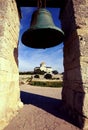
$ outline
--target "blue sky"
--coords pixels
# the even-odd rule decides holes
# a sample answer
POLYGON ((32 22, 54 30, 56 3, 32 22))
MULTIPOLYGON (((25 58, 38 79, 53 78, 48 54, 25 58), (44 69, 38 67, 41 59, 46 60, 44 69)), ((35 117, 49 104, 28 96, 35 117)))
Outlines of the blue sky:
MULTIPOLYGON (((34 67, 39 67, 41 62, 45 62, 47 66, 52 67, 54 71, 55 70, 58 70, 59 73, 60 71, 60 73, 64 71, 63 68, 63 43, 60 44, 54 47, 49 48, 45 49, 35 49, 28 47, 26 47, 23 43, 22 45, 21 38, 21 37, 24 31, 26 31, 30 26, 31 16, 33 12, 36 8, 34 7, 24 7, 26 8, 21 8, 22 16, 22 18, 20 22, 20 28, 19 41, 18 50, 19 54, 18 52, 19 56, 18 54, 19 64, 19 71, 33 71, 34 69, 34 67)), ((60 10, 56 8, 46 8, 51 12, 53 19, 53 20, 56 26, 60 28, 61 28, 61 25, 59 20, 58 19, 59 16, 58 15, 60 10)))

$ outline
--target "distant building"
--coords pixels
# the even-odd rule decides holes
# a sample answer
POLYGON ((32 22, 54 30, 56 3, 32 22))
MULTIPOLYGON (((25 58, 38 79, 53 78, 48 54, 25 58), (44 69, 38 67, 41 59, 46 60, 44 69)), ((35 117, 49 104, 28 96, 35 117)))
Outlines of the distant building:
POLYGON ((47 67, 45 63, 46 62, 42 62, 40 65, 40 67, 36 67, 34 68, 34 72, 37 72, 38 70, 43 71, 47 73, 51 73, 53 71, 52 67, 47 67))

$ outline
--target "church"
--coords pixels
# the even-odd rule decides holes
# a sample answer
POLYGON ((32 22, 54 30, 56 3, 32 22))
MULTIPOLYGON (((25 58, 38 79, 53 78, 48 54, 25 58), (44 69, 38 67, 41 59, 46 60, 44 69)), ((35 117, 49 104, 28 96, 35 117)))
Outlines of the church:
POLYGON ((40 67, 36 67, 34 68, 34 72, 36 72, 38 70, 43 71, 47 73, 52 73, 53 70, 52 67, 50 67, 46 66, 46 63, 44 62, 43 61, 40 65, 40 67))

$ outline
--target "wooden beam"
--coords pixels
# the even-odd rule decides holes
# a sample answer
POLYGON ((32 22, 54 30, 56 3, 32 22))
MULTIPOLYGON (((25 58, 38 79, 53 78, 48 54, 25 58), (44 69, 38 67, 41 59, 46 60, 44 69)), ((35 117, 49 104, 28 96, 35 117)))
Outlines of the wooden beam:
MULTIPOLYGON (((18 8, 19 7, 37 7, 37 0, 16 0, 18 8)), ((64 5, 66 0, 46 0, 46 7, 58 8, 62 8, 64 5)))

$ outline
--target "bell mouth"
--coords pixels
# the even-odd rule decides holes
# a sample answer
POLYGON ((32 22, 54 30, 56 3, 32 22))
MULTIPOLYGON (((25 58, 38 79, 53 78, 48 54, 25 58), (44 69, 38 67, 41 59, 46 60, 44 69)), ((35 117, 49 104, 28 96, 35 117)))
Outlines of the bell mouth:
POLYGON ((53 47, 57 45, 58 45, 63 42, 64 38, 64 32, 61 30, 59 29, 45 28, 40 29, 42 28, 38 29, 40 28, 36 29, 28 29, 27 31, 23 33, 22 37, 21 41, 22 39, 22 43, 28 47, 39 49, 43 49, 53 47))

